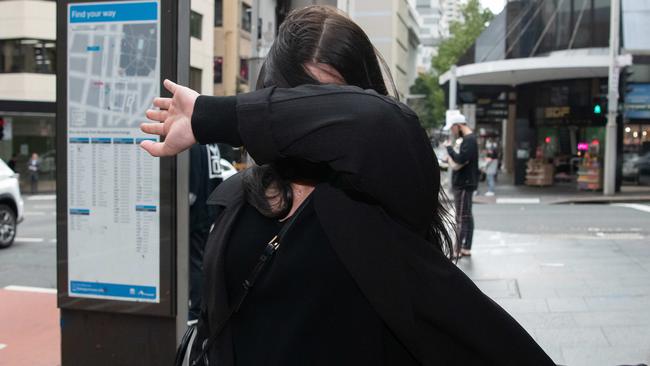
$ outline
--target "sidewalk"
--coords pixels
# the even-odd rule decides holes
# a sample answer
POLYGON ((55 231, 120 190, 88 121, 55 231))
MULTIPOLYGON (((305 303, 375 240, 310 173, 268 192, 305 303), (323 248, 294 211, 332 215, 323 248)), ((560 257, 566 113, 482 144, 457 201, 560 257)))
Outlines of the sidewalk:
POLYGON ((56 294, 17 290, 0 289, 0 366, 55 366, 60 365, 60 340, 59 311, 56 305, 56 294))
POLYGON ((487 184, 484 182, 480 182, 478 194, 474 197, 474 202, 483 204, 506 203, 530 203, 553 204, 590 203, 613 203, 636 202, 650 202, 650 186, 643 186, 623 185, 620 192, 612 196, 607 196, 603 195, 602 191, 579 191, 576 187, 576 182, 557 183, 549 187, 537 187, 521 185, 516 186, 510 183, 512 180, 510 176, 502 174, 497 182, 495 196, 489 197, 484 195, 487 190, 487 184))
POLYGON ((537 234, 515 234, 477 230, 475 234, 473 255, 459 260, 458 266, 467 273, 481 289, 508 311, 529 332, 556 363, 573 366, 610 366, 626 364, 650 363, 650 247, 647 237, 619 235, 615 238, 583 235, 537 234))

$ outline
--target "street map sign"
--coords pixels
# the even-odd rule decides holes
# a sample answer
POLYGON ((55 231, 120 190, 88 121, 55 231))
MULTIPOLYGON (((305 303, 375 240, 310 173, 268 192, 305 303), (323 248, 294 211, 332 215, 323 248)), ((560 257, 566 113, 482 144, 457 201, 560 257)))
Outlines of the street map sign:
POLYGON ((160 297, 160 163, 139 147, 141 141, 152 138, 139 131, 146 110, 151 107, 153 98, 160 94, 161 54, 160 4, 158 0, 85 3, 72 3, 67 6, 67 141, 67 283, 69 297, 75 297, 159 303, 160 297))

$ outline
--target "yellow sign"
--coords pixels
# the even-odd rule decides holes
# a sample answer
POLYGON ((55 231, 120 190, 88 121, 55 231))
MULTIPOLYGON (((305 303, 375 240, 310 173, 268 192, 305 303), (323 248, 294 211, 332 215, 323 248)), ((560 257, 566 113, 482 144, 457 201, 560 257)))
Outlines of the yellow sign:
POLYGON ((561 118, 566 116, 570 114, 570 107, 566 106, 564 107, 548 107, 544 109, 544 117, 547 118, 561 118))

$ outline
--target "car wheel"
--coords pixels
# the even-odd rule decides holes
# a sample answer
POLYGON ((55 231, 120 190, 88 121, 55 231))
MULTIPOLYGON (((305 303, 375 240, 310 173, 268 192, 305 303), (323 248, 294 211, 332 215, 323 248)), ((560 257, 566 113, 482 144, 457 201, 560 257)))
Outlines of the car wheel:
POLYGON ((17 224, 16 219, 16 215, 10 207, 6 205, 0 205, 0 249, 7 248, 13 244, 15 237, 17 224))

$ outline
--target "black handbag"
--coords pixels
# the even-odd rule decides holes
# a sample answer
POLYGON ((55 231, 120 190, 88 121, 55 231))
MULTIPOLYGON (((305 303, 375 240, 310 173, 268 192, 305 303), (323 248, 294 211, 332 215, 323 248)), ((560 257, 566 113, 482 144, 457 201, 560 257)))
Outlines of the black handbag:
POLYGON ((240 309, 251 289, 266 266, 280 247, 282 239, 293 225, 300 214, 311 198, 309 195, 290 218, 277 235, 272 238, 267 244, 257 263, 252 269, 247 278, 242 285, 243 291, 240 297, 235 303, 222 323, 218 325, 214 331, 210 333, 209 337, 201 340, 196 339, 198 336, 198 323, 193 324, 188 327, 177 349, 174 366, 183 366, 187 358, 189 366, 198 366, 202 360, 204 366, 209 366, 208 352, 235 313, 240 309), (194 358, 188 350, 192 350, 192 344, 197 341, 201 341, 201 352, 194 358))

